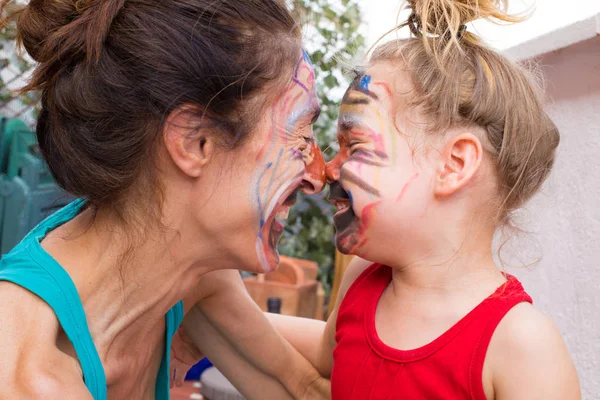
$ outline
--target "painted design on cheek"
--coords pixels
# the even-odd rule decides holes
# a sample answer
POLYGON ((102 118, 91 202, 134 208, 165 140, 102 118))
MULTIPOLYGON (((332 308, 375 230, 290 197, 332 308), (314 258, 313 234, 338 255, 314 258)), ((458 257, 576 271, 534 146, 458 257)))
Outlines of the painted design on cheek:
MULTIPOLYGON (((275 173, 273 173, 270 178, 269 183, 265 192, 265 200, 264 202, 268 201, 268 197, 271 191, 275 178, 275 173)), ((284 149, 282 148, 281 148, 274 166, 274 171, 277 171, 279 168, 279 166, 284 149)), ((261 228, 263 227, 264 223, 261 223, 261 228)), ((264 218, 264 213, 263 215, 263 220, 264 218)))
POLYGON ((259 212, 260 218, 260 224, 259 237, 262 237, 262 228, 264 227, 265 221, 264 209, 262 201, 260 195, 260 187, 262 180, 267 172, 269 171, 272 166, 272 163, 268 163, 263 171, 260 176, 256 184, 255 194, 259 212))
POLYGON ((364 75, 361 80, 360 85, 360 89, 362 89, 367 92, 369 92, 369 85, 372 79, 373 78, 369 75, 364 75))
MULTIPOLYGON (((371 158, 371 154, 364 151, 356 151, 347 161, 350 162, 367 165, 372 166, 381 167, 385 167, 385 164, 376 160, 371 158)), ((388 158, 384 155, 386 157, 379 157, 385 160, 388 158)))
POLYGON ((417 173, 411 177, 405 184, 402 188, 397 198, 396 202, 399 203, 403 197, 406 191, 412 182, 413 182, 418 178, 419 174, 417 173))
POLYGON ((357 186, 364 191, 377 197, 381 197, 380 191, 369 184, 353 173, 346 169, 342 169, 340 176, 340 181, 343 181, 351 183, 357 186))
POLYGON ((363 240, 358 244, 356 248, 359 249, 363 247, 368 241, 367 236, 372 227, 372 221, 374 216, 376 212, 376 207, 382 203, 380 201, 369 204, 363 210, 361 214, 361 219, 358 231, 359 235, 363 237, 363 240))

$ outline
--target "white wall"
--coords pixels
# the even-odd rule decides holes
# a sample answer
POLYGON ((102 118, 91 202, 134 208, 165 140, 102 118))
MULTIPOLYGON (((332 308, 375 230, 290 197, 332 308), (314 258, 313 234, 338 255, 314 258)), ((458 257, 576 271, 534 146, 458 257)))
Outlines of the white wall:
POLYGON ((549 100, 547 109, 562 133, 557 161, 545 190, 531 202, 524 213, 521 227, 532 233, 521 240, 520 252, 512 248, 506 252, 514 256, 510 264, 524 263, 541 255, 541 262, 530 270, 519 268, 507 270, 522 280, 526 289, 534 299, 534 305, 552 318, 563 335, 580 376, 584 399, 600 399, 600 36, 548 54, 540 58, 547 81, 549 100), (521 261, 514 260, 515 255, 521 256, 521 261))
MULTIPOLYGON (((528 10, 533 10, 531 18, 523 22, 508 26, 500 26, 486 22, 477 22, 468 28, 474 31, 490 44, 499 49, 507 49, 578 21, 588 18, 593 15, 600 13, 600 1, 596 0, 508 0, 510 13, 517 13, 528 10)), ((367 44, 371 45, 384 33, 396 25, 397 16, 402 0, 361 0, 361 7, 364 22, 367 26, 367 44)), ((400 36, 405 36, 408 32, 404 31, 400 36)), ((394 38, 393 34, 390 38, 394 38)))

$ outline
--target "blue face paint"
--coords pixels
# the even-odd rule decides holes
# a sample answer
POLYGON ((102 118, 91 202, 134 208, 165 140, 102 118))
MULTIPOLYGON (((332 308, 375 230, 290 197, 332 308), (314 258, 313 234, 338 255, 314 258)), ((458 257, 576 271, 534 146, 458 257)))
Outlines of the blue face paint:
POLYGON ((360 85, 360 89, 364 90, 367 92, 369 92, 369 84, 371 83, 372 77, 369 75, 364 75, 361 80, 360 85))
POLYGON ((311 66, 313 66, 312 62, 310 58, 310 57, 306 51, 306 50, 303 49, 303 57, 306 62, 311 66))
POLYGON ((350 204, 351 209, 353 206, 353 197, 351 192, 349 191, 347 193, 349 198, 350 204))
MULTIPOLYGON (((265 214, 260 196, 260 185, 262 180, 264 176, 267 172, 272 167, 273 163, 269 162, 266 166, 265 170, 263 171, 258 180, 256 186, 256 196, 257 204, 260 215, 260 226, 261 230, 264 226, 265 222, 265 217, 264 212, 265 214)), ((259 237, 261 237, 262 233, 259 229, 259 237)))

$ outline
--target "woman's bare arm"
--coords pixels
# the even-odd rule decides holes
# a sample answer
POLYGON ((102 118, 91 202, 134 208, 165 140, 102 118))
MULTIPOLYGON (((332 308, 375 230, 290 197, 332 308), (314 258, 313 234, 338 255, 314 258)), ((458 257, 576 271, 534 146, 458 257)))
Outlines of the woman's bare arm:
POLYGON ((52 309, 41 299, 25 289, 8 282, 0 281, 0 352, 0 399, 8 399, 89 400, 93 399, 85 384, 77 361, 56 348, 56 341, 59 329, 59 323, 52 309))

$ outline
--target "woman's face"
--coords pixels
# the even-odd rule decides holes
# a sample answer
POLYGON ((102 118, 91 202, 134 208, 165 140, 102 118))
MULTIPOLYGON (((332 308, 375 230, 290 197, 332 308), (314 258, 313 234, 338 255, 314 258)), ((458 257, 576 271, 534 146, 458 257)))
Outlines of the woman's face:
POLYGON ((268 272, 277 268, 279 261, 277 246, 283 231, 290 207, 295 203, 297 193, 301 190, 309 194, 320 192, 325 184, 325 167, 322 153, 314 139, 312 127, 320 112, 319 102, 316 94, 314 69, 306 53, 298 58, 286 89, 268 106, 251 138, 240 147, 226 154, 229 160, 215 185, 217 189, 210 201, 215 203, 210 217, 216 218, 218 226, 211 227, 220 248, 237 261, 236 268, 257 272, 268 272))
POLYGON ((331 185, 330 200, 339 208, 334 218, 336 233, 336 245, 341 252, 348 254, 356 254, 373 261, 385 262, 393 252, 399 251, 398 243, 410 243, 420 223, 417 219, 424 214, 431 199, 431 180, 434 170, 427 162, 417 162, 413 151, 415 141, 409 138, 419 131, 419 116, 405 105, 412 88, 408 75, 385 63, 372 66, 354 81, 343 98, 338 121, 338 138, 340 150, 334 159, 327 164, 327 177, 331 185))

